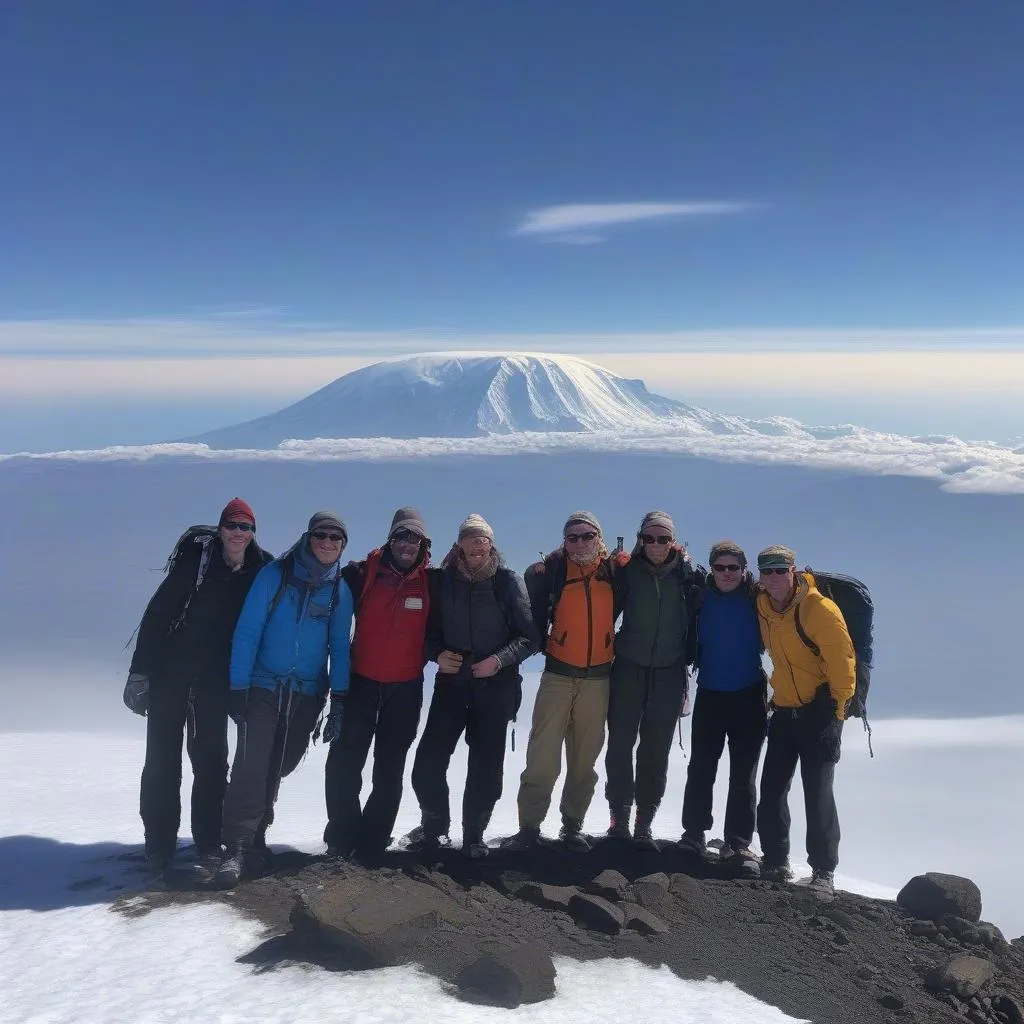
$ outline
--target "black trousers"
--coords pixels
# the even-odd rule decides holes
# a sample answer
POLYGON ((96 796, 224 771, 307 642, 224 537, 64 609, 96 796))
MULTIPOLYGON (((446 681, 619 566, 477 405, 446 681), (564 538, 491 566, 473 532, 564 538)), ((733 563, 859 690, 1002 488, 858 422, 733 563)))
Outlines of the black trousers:
MULTIPOLYGON (((791 820, 788 797, 798 762, 801 772, 807 824, 806 847, 811 870, 834 871, 838 863, 840 827, 833 791, 834 772, 839 749, 831 749, 822 742, 822 732, 829 720, 823 717, 816 701, 798 710, 776 709, 770 718, 768 741, 762 773, 760 799, 757 814, 757 827, 765 860, 777 864, 789 857, 791 820)), ((832 715, 830 704, 826 715, 832 715)))
POLYGON ((503 789, 503 773, 507 731, 516 707, 519 677, 517 668, 502 670, 493 677, 479 680, 450 680, 438 673, 425 727, 416 752, 412 776, 412 784, 420 806, 424 828, 437 835, 447 834, 451 825, 447 772, 452 755, 464 731, 469 751, 462 817, 464 842, 480 841, 503 789))
POLYGON ((345 701, 341 736, 330 745, 325 771, 325 792, 328 821, 323 838, 328 846, 341 848, 347 855, 353 851, 372 854, 383 852, 389 844, 401 801, 407 754, 416 736, 423 700, 423 682, 417 681, 384 684, 353 674, 345 701), (374 748, 371 792, 364 806, 360 808, 361 778, 372 741, 374 748))
POLYGON ((656 810, 665 792, 670 751, 687 685, 686 669, 682 665, 656 669, 646 668, 617 657, 611 669, 608 720, 608 737, 605 763, 607 779, 605 793, 610 807, 630 807, 635 802, 638 808, 656 810), (633 756, 635 746, 636 750, 635 775, 633 756))
POLYGON ((691 752, 683 803, 682 823, 685 831, 705 832, 713 826, 713 792, 719 763, 727 742, 729 754, 729 783, 724 824, 724 839, 734 849, 747 849, 753 841, 757 800, 756 773, 767 728, 767 701, 765 684, 760 684, 737 691, 717 691, 698 687, 691 722, 691 752))
POLYGON ((143 821, 147 854, 167 858, 174 855, 181 818, 182 744, 183 732, 193 774, 191 797, 191 830, 197 850, 202 853, 219 849, 221 832, 221 809, 227 782, 228 760, 227 726, 228 682, 226 677, 195 677, 167 675, 151 680, 147 721, 147 746, 140 791, 140 813, 143 821))
POLYGON ((245 725, 239 729, 230 781, 224 799, 222 836, 225 844, 229 846, 263 837, 272 820, 281 779, 295 770, 307 751, 312 733, 324 705, 325 697, 301 694, 284 685, 275 691, 252 685, 249 693, 245 725))

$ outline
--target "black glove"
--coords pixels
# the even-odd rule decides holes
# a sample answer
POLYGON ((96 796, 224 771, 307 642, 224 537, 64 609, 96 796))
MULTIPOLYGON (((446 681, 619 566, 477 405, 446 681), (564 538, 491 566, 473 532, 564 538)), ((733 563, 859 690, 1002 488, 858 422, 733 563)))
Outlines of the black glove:
POLYGON ((245 723, 248 699, 248 689, 238 689, 232 688, 229 692, 229 708, 228 713, 230 718, 237 726, 241 726, 245 723))
POLYGON ((344 714, 345 693, 333 693, 331 697, 330 709, 323 726, 322 737, 325 743, 330 744, 339 738, 341 734, 344 714))
POLYGON ((147 716, 149 704, 149 690, 150 682, 148 676, 140 673, 131 672, 124 687, 123 698, 124 704, 130 711, 143 717, 147 716))
POLYGON ((843 722, 833 716, 820 734, 818 741, 818 745, 824 759, 835 764, 840 761, 843 722))

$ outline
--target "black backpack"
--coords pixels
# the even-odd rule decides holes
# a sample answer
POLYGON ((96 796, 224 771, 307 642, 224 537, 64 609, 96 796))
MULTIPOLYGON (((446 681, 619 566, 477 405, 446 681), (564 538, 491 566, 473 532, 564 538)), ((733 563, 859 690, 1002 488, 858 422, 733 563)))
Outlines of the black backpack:
POLYGON ((188 528, 179 538, 168 557, 163 570, 165 575, 170 574, 174 567, 187 551, 192 550, 191 545, 200 545, 200 554, 196 577, 179 615, 171 623, 168 632, 173 633, 183 625, 187 611, 192 599, 204 580, 213 550, 213 541, 218 537, 219 527, 204 525, 196 525, 188 528))
MULTIPOLYGON (((856 665, 856 684, 855 693, 847 705, 846 716, 863 718, 867 729, 867 705, 873 660, 873 603, 868 587, 858 579, 844 575, 819 571, 806 567, 806 571, 812 574, 819 592, 837 605, 844 618, 855 653, 856 665)), ((802 642, 812 651, 820 657, 820 648, 805 632, 800 621, 799 604, 796 605, 794 617, 796 629, 802 642)))

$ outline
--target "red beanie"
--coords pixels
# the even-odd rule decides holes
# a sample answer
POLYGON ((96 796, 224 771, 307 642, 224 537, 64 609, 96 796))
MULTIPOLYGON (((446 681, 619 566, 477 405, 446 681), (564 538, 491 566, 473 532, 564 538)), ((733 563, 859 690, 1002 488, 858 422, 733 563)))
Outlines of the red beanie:
POLYGON ((235 497, 226 505, 221 513, 219 521, 219 526, 230 521, 248 520, 255 529, 256 522, 254 514, 249 504, 239 497, 235 497))

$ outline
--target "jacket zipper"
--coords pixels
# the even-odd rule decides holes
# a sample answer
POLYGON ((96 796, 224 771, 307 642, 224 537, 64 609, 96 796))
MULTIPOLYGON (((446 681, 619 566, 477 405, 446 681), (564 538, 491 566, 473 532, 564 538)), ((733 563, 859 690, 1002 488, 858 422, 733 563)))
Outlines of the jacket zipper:
POLYGON ((660 631, 661 613, 661 593, 660 582, 656 574, 652 577, 654 582, 658 604, 658 614, 652 646, 649 659, 653 666, 654 655, 660 631))
POLYGON ((587 670, 591 667, 592 663, 593 643, 593 613, 590 588, 590 576, 584 576, 583 581, 587 607, 588 637, 587 670))

